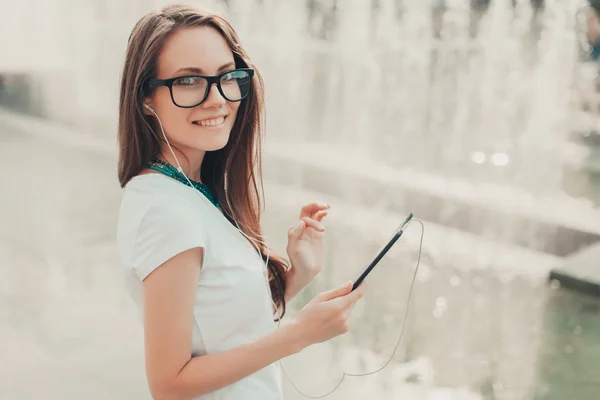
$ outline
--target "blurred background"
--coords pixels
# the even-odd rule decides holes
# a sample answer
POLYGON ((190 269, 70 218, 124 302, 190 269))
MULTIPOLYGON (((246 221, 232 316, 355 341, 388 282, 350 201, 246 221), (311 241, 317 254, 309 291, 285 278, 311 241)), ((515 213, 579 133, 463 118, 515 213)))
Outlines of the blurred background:
MULTIPOLYGON (((208 0, 187 2, 226 12, 265 79, 267 108, 264 165, 266 207, 262 224, 273 248, 284 254, 287 230, 306 201, 323 200, 332 203, 328 224, 327 260, 323 273, 290 304, 289 317, 321 291, 356 277, 410 211, 425 222, 423 254, 409 305, 408 295, 418 253, 421 226, 415 223, 369 277, 369 293, 353 313, 350 333, 285 360, 285 368, 301 392, 314 396, 329 392, 344 372, 359 373, 378 368, 392 354, 406 312, 408 316, 403 338, 391 364, 379 374, 348 378, 329 399, 524 400, 600 399, 600 87, 598 80, 600 49, 600 12, 591 0, 208 0)), ((145 0, 0 0, 0 367, 0 399, 150 399, 144 376, 142 329, 124 286, 115 253, 115 231, 121 194, 116 175, 116 131, 119 79, 127 38, 133 26, 145 12, 168 2, 145 0)), ((303 399, 284 377, 285 399, 303 399)))

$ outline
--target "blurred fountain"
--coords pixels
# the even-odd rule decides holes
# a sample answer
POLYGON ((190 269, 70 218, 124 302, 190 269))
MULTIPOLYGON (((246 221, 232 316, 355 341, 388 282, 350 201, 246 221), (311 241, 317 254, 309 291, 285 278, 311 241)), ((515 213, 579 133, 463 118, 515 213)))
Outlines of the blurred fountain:
MULTIPOLYGON (((577 63, 574 17, 580 0, 546 0, 543 8, 534 7, 529 0, 497 1, 474 8, 472 0, 425 1, 421 0, 209 0, 189 2, 226 12, 264 77, 266 86, 267 122, 265 169, 271 218, 265 218, 275 238, 290 225, 282 216, 296 213, 299 201, 329 198, 335 206, 330 217, 331 252, 321 278, 298 298, 299 304, 360 270, 380 246, 401 215, 410 211, 429 222, 424 254, 410 310, 406 300, 418 243, 418 229, 409 230, 398 247, 369 278, 374 290, 354 318, 361 320, 347 340, 316 356, 324 370, 355 370, 385 361, 408 311, 409 318, 403 341, 392 365, 369 386, 358 380, 335 394, 342 398, 355 389, 389 388, 388 397, 399 393, 432 399, 530 399, 538 382, 537 358, 547 290, 543 284, 547 271, 557 260, 600 238, 600 213, 587 200, 574 198, 564 189, 564 170, 573 105, 572 89, 577 63)), ((33 55, 47 45, 45 40, 33 41, 30 20, 41 25, 55 55, 48 68, 27 69, 45 117, 114 143, 120 69, 129 31, 147 9, 169 3, 163 0, 18 2, 1 0, 12 5, 11 35, 25 38, 23 44, 0 42, 0 73, 26 46, 33 55)), ((43 236, 49 231, 37 229, 50 270, 41 281, 66 294, 111 281, 113 276, 56 268, 64 249, 43 236)), ((84 237, 85 228, 62 218, 78 209, 67 194, 50 203, 60 222, 50 232, 71 231, 74 237, 84 237)), ((20 57, 19 61, 32 67, 40 59, 20 57)), ((98 161, 96 175, 108 170, 106 161, 98 161)), ((315 378, 304 368, 295 368, 299 375, 304 370, 306 383, 315 378)), ((94 220, 89 226, 101 226, 112 232, 106 222, 94 220)), ((82 254, 71 263, 86 265, 82 254)), ((86 157, 82 177, 91 168, 86 157)))

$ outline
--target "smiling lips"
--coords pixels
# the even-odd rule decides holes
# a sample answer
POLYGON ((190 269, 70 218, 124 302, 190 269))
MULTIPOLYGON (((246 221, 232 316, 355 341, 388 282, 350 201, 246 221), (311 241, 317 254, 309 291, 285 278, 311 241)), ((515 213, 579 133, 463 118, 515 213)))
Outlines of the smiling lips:
POLYGON ((217 118, 194 121, 193 123, 200 126, 205 127, 214 127, 222 125, 224 123, 226 116, 222 116, 217 118))

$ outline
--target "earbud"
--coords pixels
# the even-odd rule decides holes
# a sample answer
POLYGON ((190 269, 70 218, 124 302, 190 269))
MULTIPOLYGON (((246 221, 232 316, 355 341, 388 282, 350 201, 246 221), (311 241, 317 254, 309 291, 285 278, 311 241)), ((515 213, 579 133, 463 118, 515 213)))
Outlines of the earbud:
POLYGON ((150 111, 155 114, 156 114, 155 110, 150 106, 146 103, 143 103, 144 108, 148 109, 150 111))

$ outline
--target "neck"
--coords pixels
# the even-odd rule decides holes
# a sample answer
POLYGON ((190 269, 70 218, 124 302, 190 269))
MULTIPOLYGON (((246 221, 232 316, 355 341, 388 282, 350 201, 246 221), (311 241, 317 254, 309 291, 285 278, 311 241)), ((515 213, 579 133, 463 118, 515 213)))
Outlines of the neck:
MULTIPOLYGON (((185 175, 191 180, 201 182, 201 167, 205 153, 204 151, 193 154, 184 154, 173 147, 173 150, 185 175)), ((167 162, 177 168, 178 164, 175 158, 168 148, 159 153, 158 157, 164 161, 167 162)))

